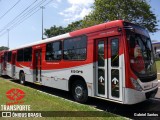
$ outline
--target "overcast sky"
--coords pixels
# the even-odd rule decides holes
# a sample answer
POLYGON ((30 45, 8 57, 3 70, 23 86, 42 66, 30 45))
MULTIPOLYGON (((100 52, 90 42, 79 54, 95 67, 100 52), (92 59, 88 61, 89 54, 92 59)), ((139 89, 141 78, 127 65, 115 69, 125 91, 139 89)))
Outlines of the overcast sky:
MULTIPOLYGON (((9 27, 10 48, 13 48, 22 45, 40 40, 41 40, 41 18, 42 12, 39 6, 46 5, 44 11, 44 28, 49 28, 54 25, 61 26, 66 26, 70 23, 74 21, 82 19, 86 15, 91 11, 91 7, 94 1, 95 0, 0 0, 0 46, 7 46, 7 43, 8 37, 6 28, 9 27), (25 15, 22 16, 22 11, 25 15), (24 19, 25 21, 21 23, 24 19)), ((160 20, 160 10, 159 6, 160 4, 160 0, 151 0, 150 4, 151 4, 152 9, 151 10, 156 14, 158 19, 160 20)), ((152 40, 159 40, 160 42, 160 30, 159 32, 152 34, 150 34, 152 40)), ((158 28, 160 29, 160 22, 158 28)))

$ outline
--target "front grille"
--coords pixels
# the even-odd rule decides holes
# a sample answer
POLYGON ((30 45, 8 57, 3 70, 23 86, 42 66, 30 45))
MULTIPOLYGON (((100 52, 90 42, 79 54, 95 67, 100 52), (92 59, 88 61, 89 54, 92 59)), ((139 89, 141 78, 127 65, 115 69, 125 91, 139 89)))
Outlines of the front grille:
POLYGON ((156 74, 152 76, 142 77, 139 76, 140 81, 143 82, 149 82, 154 80, 157 79, 157 74, 156 74))

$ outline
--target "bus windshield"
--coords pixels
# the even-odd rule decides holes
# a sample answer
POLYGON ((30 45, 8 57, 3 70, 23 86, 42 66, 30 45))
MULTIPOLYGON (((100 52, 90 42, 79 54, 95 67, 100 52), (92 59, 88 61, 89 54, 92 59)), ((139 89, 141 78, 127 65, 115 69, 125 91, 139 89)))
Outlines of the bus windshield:
POLYGON ((156 75, 156 67, 154 59, 152 47, 150 38, 149 37, 135 32, 131 30, 126 30, 128 43, 129 43, 129 50, 130 64, 133 71, 140 79, 141 81, 146 82, 150 81, 155 80, 157 76, 156 75))

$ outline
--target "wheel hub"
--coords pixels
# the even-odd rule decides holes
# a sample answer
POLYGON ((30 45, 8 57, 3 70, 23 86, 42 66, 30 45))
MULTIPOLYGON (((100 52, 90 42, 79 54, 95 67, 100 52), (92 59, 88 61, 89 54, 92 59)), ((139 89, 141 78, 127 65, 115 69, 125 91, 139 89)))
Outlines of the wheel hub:
POLYGON ((82 96, 83 92, 82 88, 79 86, 78 85, 75 89, 75 92, 78 97, 82 96))

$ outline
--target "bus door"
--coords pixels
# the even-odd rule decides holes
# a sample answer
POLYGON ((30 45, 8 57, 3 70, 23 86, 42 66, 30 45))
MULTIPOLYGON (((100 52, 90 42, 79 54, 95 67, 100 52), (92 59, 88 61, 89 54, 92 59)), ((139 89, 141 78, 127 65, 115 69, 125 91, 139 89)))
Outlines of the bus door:
POLYGON ((16 76, 15 75, 15 68, 16 64, 15 66, 16 62, 16 53, 13 53, 12 56, 12 77, 16 76))
POLYGON ((122 65, 123 59, 122 55, 119 55, 120 51, 119 47, 121 43, 120 38, 120 37, 116 36, 118 37, 113 37, 97 39, 95 42, 96 50, 96 71, 96 91, 96 95, 100 97, 106 98, 112 100, 122 101, 122 79, 123 75, 122 75, 124 71, 122 73, 122 65))
POLYGON ((36 82, 41 83, 42 82, 41 78, 41 74, 42 60, 42 50, 40 49, 36 50, 35 51, 35 58, 34 56, 35 60, 35 72, 36 78, 36 82))

